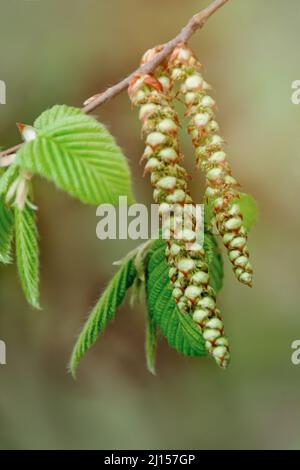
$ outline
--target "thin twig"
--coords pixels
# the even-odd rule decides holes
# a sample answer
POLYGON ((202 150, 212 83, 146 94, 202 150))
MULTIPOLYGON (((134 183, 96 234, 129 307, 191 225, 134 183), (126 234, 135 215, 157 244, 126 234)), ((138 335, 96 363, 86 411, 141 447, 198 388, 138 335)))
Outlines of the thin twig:
POLYGON ((115 85, 109 88, 104 92, 96 96, 94 100, 93 100, 82 109, 84 112, 88 113, 94 110, 98 107, 128 88, 131 78, 135 76, 137 73, 146 74, 152 73, 172 52, 178 43, 186 43, 197 30, 202 28, 210 16, 229 0, 215 0, 206 8, 192 17, 184 28, 180 32, 177 36, 168 42, 161 46, 162 48, 161 52, 155 56, 152 60, 143 65, 133 72, 127 77, 115 85))
MULTIPOLYGON (((128 76, 102 93, 89 100, 87 104, 82 108, 82 112, 89 113, 116 96, 128 88, 131 79, 138 73, 145 74, 151 73, 170 55, 178 43, 186 43, 195 32, 203 27, 210 16, 214 14, 219 8, 225 4, 228 0, 214 0, 210 5, 192 17, 189 21, 182 29, 179 34, 169 41, 161 46, 161 51, 151 60, 137 69, 128 76)), ((19 144, 0 153, 0 157, 8 155, 15 152, 20 148, 22 144, 19 144)))
POLYGON ((23 144, 18 144, 8 149, 3 151, 0 153, 0 157, 3 157, 9 155, 13 153, 15 153, 21 148, 23 144))

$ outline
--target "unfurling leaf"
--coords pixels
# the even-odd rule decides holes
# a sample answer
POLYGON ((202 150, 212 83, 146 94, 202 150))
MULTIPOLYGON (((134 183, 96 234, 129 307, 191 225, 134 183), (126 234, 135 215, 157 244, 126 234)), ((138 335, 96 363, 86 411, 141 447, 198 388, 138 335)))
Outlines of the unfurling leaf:
POLYGON ((206 231, 204 239, 204 247, 206 256, 206 260, 209 268, 210 284, 214 289, 218 293, 222 289, 223 285, 224 272, 223 269, 223 259, 216 240, 214 236, 210 233, 206 231))
POLYGON ((38 236, 35 211, 34 211, 26 205, 23 211, 15 207, 15 228, 16 250, 16 258, 19 275, 24 293, 27 300, 32 306, 38 309, 40 308, 39 299, 39 259, 38 236))
POLYGON ((6 195, 7 192, 12 183, 14 182, 19 175, 20 169, 15 163, 8 168, 6 170, 1 176, 0 179, 0 196, 5 195, 6 195))
POLYGON ((147 368, 154 376, 156 372, 155 367, 156 352, 157 346, 158 334, 158 330, 154 320, 149 310, 148 310, 147 314, 146 323, 146 335, 145 350, 146 356, 147 368))
POLYGON ((133 203, 133 198, 131 188, 130 173, 126 159, 110 134, 105 127, 94 119, 86 115, 78 108, 57 105, 43 113, 34 123, 34 127, 37 133, 37 137, 23 146, 17 153, 17 161, 20 166, 32 172, 38 174, 55 183, 59 188, 86 203, 93 204, 107 203, 118 204, 118 198, 122 195, 128 197, 128 203, 133 203))
POLYGON ((73 350, 70 362, 70 369, 74 378, 75 376, 76 369, 80 360, 96 340, 99 334, 105 330, 108 324, 115 316, 117 307, 120 306, 124 299, 127 289, 132 286, 136 276, 136 271, 133 260, 131 259, 126 261, 112 279, 100 298, 98 302, 92 311, 78 338, 73 350))
POLYGON ((0 262, 7 264, 11 262, 11 247, 13 239, 14 231, 14 216, 13 211, 5 206, 3 200, 0 199, 0 262))
POLYGON ((147 297, 147 305, 149 313, 155 322, 159 327, 162 333, 166 338, 170 346, 174 348, 179 352, 185 355, 192 356, 203 356, 207 354, 205 347, 204 340, 198 327, 191 317, 183 314, 179 311, 172 296, 172 288, 168 275, 169 267, 165 258, 165 242, 161 240, 156 240, 148 254, 147 279, 146 285, 147 297))

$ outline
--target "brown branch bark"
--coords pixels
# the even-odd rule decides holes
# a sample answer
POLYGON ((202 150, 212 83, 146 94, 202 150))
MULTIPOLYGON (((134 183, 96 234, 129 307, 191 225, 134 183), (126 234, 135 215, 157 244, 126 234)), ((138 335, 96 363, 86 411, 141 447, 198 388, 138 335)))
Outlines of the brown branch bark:
POLYGON ((20 149, 23 144, 21 143, 19 144, 18 144, 8 149, 1 152, 0 153, 0 157, 3 157, 11 154, 16 152, 16 151, 20 149))
POLYGON ((210 16, 229 0, 215 0, 206 8, 197 14, 193 16, 176 37, 163 45, 160 53, 156 55, 153 59, 137 69, 124 79, 115 85, 109 88, 104 92, 96 96, 94 100, 93 100, 82 109, 84 112, 89 113, 98 107, 128 88, 131 78, 135 76, 138 73, 145 74, 153 72, 172 52, 176 45, 182 42, 186 43, 197 30, 202 28, 210 16))
MULTIPOLYGON (((135 76, 138 73, 146 74, 151 73, 171 54, 176 45, 182 42, 186 43, 195 32, 203 27, 208 19, 221 7, 229 0, 214 0, 210 5, 193 16, 189 21, 182 29, 179 34, 169 41, 161 46, 162 48, 160 53, 156 55, 153 59, 137 69, 128 76, 102 93, 97 95, 89 101, 82 109, 83 112, 90 113, 103 104, 121 93, 128 88, 131 78, 135 76)), ((20 148, 22 144, 19 144, 0 153, 0 157, 8 155, 15 152, 20 148)))

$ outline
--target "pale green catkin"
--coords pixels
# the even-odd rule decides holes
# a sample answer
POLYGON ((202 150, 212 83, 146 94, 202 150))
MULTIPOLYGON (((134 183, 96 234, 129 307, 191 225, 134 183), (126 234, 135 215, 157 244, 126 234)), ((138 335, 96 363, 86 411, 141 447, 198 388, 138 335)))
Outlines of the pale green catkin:
POLYGON ((191 50, 184 44, 179 44, 174 50, 168 62, 168 70, 172 81, 179 80, 181 84, 178 95, 185 105, 186 109, 186 114, 190 119, 188 130, 192 137, 197 164, 206 173, 207 188, 205 193, 207 200, 212 203, 214 214, 213 221, 225 245, 237 279, 244 284, 252 286, 253 272, 249 259, 249 254, 247 244, 247 233, 243 225, 243 218, 238 201, 237 181, 232 175, 231 169, 227 161, 227 156, 224 150, 225 142, 219 134, 219 126, 215 119, 215 101, 209 94, 210 86, 204 80, 200 71, 201 65, 191 50))
MULTIPOLYGON (((197 242, 195 229, 196 225, 195 217, 191 215, 191 228, 182 231, 180 240, 174 237, 175 226, 178 221, 175 214, 169 211, 170 205, 176 204, 182 207, 186 204, 194 205, 188 190, 187 181, 188 176, 185 169, 181 165, 182 155, 180 151, 178 136, 178 117, 171 103, 171 83, 166 69, 162 66, 157 71, 155 75, 138 75, 132 80, 128 91, 132 103, 136 106, 140 106, 139 116, 142 123, 142 133, 146 142, 146 148, 142 159, 146 160, 145 173, 150 173, 151 181, 154 188, 154 201, 159 204, 160 217, 165 217, 162 229, 167 242, 166 257, 170 268, 169 275, 173 288, 173 296, 179 309, 182 313, 191 315, 200 328, 206 343, 207 350, 214 358, 219 366, 224 368, 228 365, 230 356, 229 351, 228 341, 224 334, 224 327, 220 312, 216 307, 216 295, 214 290, 209 284, 208 266, 205 260, 205 253, 202 245, 197 242)), ((144 62, 150 59, 157 51, 156 49, 147 52, 143 59, 144 62)))

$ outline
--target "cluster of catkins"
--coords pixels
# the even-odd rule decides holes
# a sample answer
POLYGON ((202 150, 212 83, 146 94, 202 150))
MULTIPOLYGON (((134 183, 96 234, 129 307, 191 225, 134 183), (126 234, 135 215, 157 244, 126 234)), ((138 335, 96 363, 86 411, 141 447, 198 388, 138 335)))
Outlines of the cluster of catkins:
MULTIPOLYGON (((191 222, 189 228, 183 230, 180 237, 174 235, 176 227, 176 213, 170 212, 170 205, 175 204, 181 206, 194 204, 188 190, 188 174, 181 164, 183 157, 180 150, 178 135, 179 124, 177 115, 172 105, 172 80, 166 63, 159 67, 154 74, 137 75, 133 78, 129 87, 129 95, 133 104, 140 107, 139 115, 142 125, 142 133, 146 143, 145 151, 142 158, 146 161, 145 172, 150 174, 152 184, 154 188, 154 201, 159 204, 159 209, 161 216, 169 231, 166 252, 167 261, 170 267, 169 275, 173 290, 173 296, 180 311, 184 314, 190 315, 199 327, 204 338, 207 350, 221 367, 225 368, 228 364, 230 359, 228 341, 224 334, 224 327, 220 312, 216 306, 216 295, 214 289, 210 286, 208 268, 203 247, 197 240, 195 215, 191 213, 191 222)), ((160 50, 156 48, 147 52, 143 58, 143 63, 149 61, 160 50)), ((166 229, 163 224, 162 230, 166 229)))
POLYGON ((249 254, 247 246, 247 233, 243 225, 243 219, 238 201, 239 194, 237 190, 238 184, 231 171, 224 149, 224 141, 219 134, 219 126, 215 119, 215 101, 209 94, 210 87, 201 75, 201 65, 191 50, 184 44, 179 44, 174 50, 168 62, 168 69, 172 83, 177 80, 181 82, 178 94, 186 106, 186 114, 190 119, 188 130, 191 135, 194 147, 197 164, 205 173, 207 184, 206 195, 207 201, 211 202, 214 213, 214 221, 212 222, 219 232, 228 251, 228 256, 232 264, 236 276, 239 281, 247 285, 252 286, 253 269, 249 261, 249 254))

